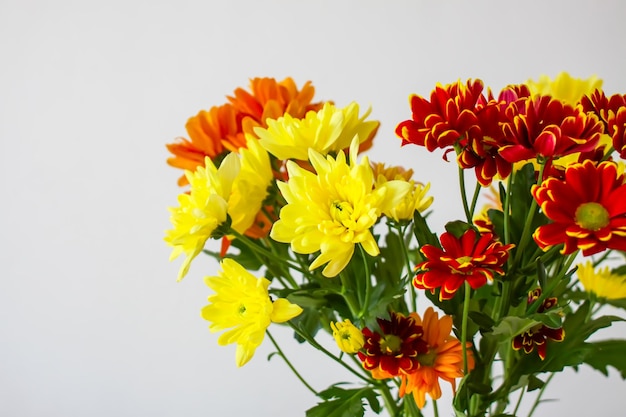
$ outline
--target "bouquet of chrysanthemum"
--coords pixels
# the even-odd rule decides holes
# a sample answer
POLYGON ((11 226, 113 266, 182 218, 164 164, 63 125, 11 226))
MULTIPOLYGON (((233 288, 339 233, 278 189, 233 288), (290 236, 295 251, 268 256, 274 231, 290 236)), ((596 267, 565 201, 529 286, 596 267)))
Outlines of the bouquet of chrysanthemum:
POLYGON ((308 411, 306 416, 362 416, 366 405, 378 414, 384 406, 391 416, 420 416, 429 395, 436 416, 441 380, 449 382, 455 394, 452 406, 457 416, 515 416, 524 393, 538 389, 537 403, 552 374, 584 363, 606 374, 611 365, 626 379, 626 339, 590 341, 590 335, 622 318, 598 314, 603 305, 626 309, 626 266, 621 255, 626 254, 626 184, 620 159, 626 158, 626 95, 605 96, 599 79, 577 80, 563 73, 557 79, 507 86, 496 96, 478 80, 436 86, 430 97, 410 96, 412 115, 395 129, 403 144, 421 145, 431 152, 441 148, 445 158, 456 157, 464 219, 452 220, 437 234, 429 228, 427 210, 433 207, 428 185, 412 179, 412 169, 372 162, 360 153, 370 148, 379 125, 353 103, 340 109, 331 102, 314 103, 311 84, 298 89, 292 80, 252 79, 250 91, 238 88, 225 104, 199 113, 187 122, 188 137, 169 145, 171 166, 186 169, 178 184, 190 187, 178 197, 179 206, 171 209, 172 230, 167 231, 165 241, 173 247, 172 258, 185 254, 178 280, 185 276, 193 259, 202 252, 218 259, 222 268, 204 279, 213 292, 201 313, 213 332, 222 331, 218 344, 237 343, 236 362, 240 367, 250 360, 266 334, 298 378, 321 400, 308 411), (356 378, 353 387, 335 383, 320 391, 306 382, 268 331, 271 322, 290 326, 301 343, 309 343, 356 378), (338 345, 332 349, 319 342, 320 330, 333 335, 338 345), (471 168, 476 175, 475 190, 467 192, 465 177, 471 168), (222 240, 220 245, 207 249, 208 239, 222 240), (492 201, 482 210, 477 210, 479 199, 492 201))

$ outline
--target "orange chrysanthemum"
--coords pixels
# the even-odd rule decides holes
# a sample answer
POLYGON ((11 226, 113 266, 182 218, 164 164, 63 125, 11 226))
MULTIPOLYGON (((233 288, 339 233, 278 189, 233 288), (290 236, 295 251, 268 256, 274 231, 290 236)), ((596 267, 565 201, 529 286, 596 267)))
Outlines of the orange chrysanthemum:
POLYGON ((579 107, 573 107, 557 99, 547 96, 536 96, 531 98, 527 97, 511 102, 505 112, 507 121, 503 125, 503 131, 509 144, 502 146, 499 150, 500 155, 506 160, 512 163, 535 158, 552 159, 579 152, 589 152, 594 150, 598 143, 603 129, 602 124, 594 114, 585 112, 579 107))
MULTIPOLYGON (((186 129, 190 139, 178 138, 176 142, 167 145, 168 149, 174 156, 166 160, 171 166, 187 170, 193 170, 198 166, 202 166, 206 156, 214 160, 227 152, 236 151, 245 146, 247 134, 256 137, 252 128, 259 126, 266 127, 266 120, 278 118, 286 113, 301 119, 309 110, 318 111, 324 103, 312 103, 314 88, 309 81, 299 91, 291 77, 279 82, 272 78, 255 78, 250 81, 250 92, 240 88, 235 90, 233 96, 228 97, 229 102, 220 106, 216 106, 207 111, 203 110, 188 120, 186 129)), ((188 184, 184 174, 177 183, 182 186, 188 184)))
POLYGON ((624 175, 618 174, 617 165, 613 162, 606 161, 597 165, 590 160, 567 168, 564 179, 549 178, 540 185, 534 185, 531 191, 544 214, 553 222, 539 227, 533 235, 536 242, 544 250, 555 245, 564 244, 561 253, 569 254, 579 249, 587 256, 609 249, 626 250, 626 186, 624 182, 624 175))
POLYGON ((440 300, 451 299, 463 283, 467 281, 473 289, 477 289, 493 278, 494 274, 504 275, 502 267, 509 257, 509 250, 515 245, 511 244, 505 245, 494 239, 492 233, 478 234, 471 228, 458 238, 449 232, 443 233, 440 239, 442 247, 441 249, 432 245, 425 245, 420 249, 427 260, 414 267, 417 273, 413 280, 413 285, 419 289, 427 289, 434 293, 436 288, 440 288, 440 300))
MULTIPOLYGON (((423 408, 425 404, 425 397, 427 393, 433 400, 440 398, 442 394, 439 379, 449 382, 452 386, 453 392, 456 388, 455 379, 463 376, 464 372, 462 346, 460 341, 451 335, 452 325, 452 318, 448 316, 439 317, 431 306, 425 311, 423 321, 414 313, 417 323, 422 326, 424 333, 423 338, 428 347, 428 352, 419 354, 417 358, 419 363, 418 369, 410 373, 401 375, 400 395, 413 394, 416 403, 419 408, 423 408)), ((470 372, 474 367, 474 360, 471 349, 472 343, 466 342, 467 354, 467 368, 470 372)))
POLYGON ((380 328, 380 333, 372 331, 367 327, 362 330, 365 342, 358 356, 362 363, 364 368, 371 371, 373 377, 379 379, 389 378, 415 371, 419 365, 418 360, 418 355, 427 353, 428 350, 426 344, 422 339, 423 333, 422 327, 418 324, 419 317, 414 313, 406 317, 400 313, 390 312, 390 320, 376 319, 380 328))

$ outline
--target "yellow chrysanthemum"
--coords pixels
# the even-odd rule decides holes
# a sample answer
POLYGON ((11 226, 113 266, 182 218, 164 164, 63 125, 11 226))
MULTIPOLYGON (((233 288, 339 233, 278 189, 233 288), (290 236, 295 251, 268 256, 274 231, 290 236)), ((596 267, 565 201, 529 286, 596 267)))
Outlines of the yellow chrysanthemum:
POLYGON ((241 367, 251 359, 257 347, 262 343, 265 332, 271 322, 278 323, 285 322, 297 316, 303 311, 301 307, 291 303, 286 299, 280 298, 272 302, 269 296, 268 289, 270 281, 262 277, 258 278, 250 273, 234 260, 228 258, 221 261, 222 271, 218 272, 218 276, 205 277, 205 283, 216 293, 208 298, 209 304, 203 308, 201 313, 203 318, 212 323, 208 326, 211 332, 226 331, 218 338, 218 344, 222 346, 237 342, 236 359, 237 366, 241 367))
POLYGON ((355 244, 360 243, 365 251, 372 256, 379 255, 379 248, 370 230, 382 213, 401 202, 411 186, 405 181, 389 181, 375 188, 373 172, 367 157, 356 163, 358 143, 355 138, 350 148, 351 165, 347 162, 344 152, 340 151, 335 159, 331 156, 324 157, 313 149, 309 150, 309 159, 316 173, 305 170, 292 161, 288 161, 287 166, 290 181, 277 183, 287 203, 280 211, 280 218, 273 226, 269 236, 278 241, 289 243, 294 252, 308 254, 320 251, 320 254, 309 267, 312 270, 322 265, 327 264, 322 273, 325 277, 333 277, 343 270, 353 255, 355 244))
POLYGON ((240 168, 240 162, 237 154, 230 154, 222 162, 218 170, 209 157, 205 158, 205 167, 199 166, 195 172, 186 171, 186 176, 190 184, 190 193, 178 195, 179 208, 169 208, 172 214, 170 219, 174 229, 166 231, 165 241, 174 248, 169 260, 175 259, 183 252, 186 256, 177 276, 179 281, 185 276, 193 259, 200 253, 206 242, 220 225, 227 221, 228 201, 234 180, 240 168))
POLYGON ((340 350, 349 354, 353 354, 359 351, 364 346, 364 337, 360 329, 353 325, 349 319, 346 319, 342 322, 331 322, 330 324, 333 334, 333 336, 340 350))
POLYGON ((549 95, 573 106, 577 104, 584 95, 590 95, 594 91, 601 88, 603 81, 594 75, 589 78, 585 79, 574 78, 566 72, 560 72, 553 81, 548 75, 541 75, 538 81, 528 80, 527 84, 532 95, 549 95))
POLYGON ((617 299, 626 298, 626 276, 612 273, 608 267, 600 268, 595 271, 591 262, 578 265, 577 274, 579 280, 582 284, 585 290, 593 293, 600 297, 608 299, 617 299))
POLYGON ((369 110, 360 118, 358 103, 352 103, 341 110, 330 103, 325 103, 322 109, 316 112, 310 110, 303 119, 295 118, 288 114, 275 120, 267 120, 267 129, 259 127, 254 128, 254 132, 258 137, 262 146, 279 159, 284 160, 290 159, 307 160, 308 156, 308 149, 313 149, 323 155, 333 152, 337 152, 350 146, 352 140, 356 135, 363 142, 369 139, 377 130, 380 122, 364 120, 370 114, 369 110))
MULTIPOLYGON (((397 222, 405 220, 412 220, 414 216, 415 211, 422 213, 429 208, 433 201, 433 196, 426 196, 430 188, 430 182, 425 185, 411 180, 406 182, 410 185, 410 191, 405 196, 403 200, 398 204, 383 212, 383 214, 397 222)), ((379 176, 379 182, 381 183, 386 181, 379 176)))
POLYGON ((254 222, 257 215, 261 208, 263 202, 267 195, 267 190, 273 178, 273 175, 268 154, 256 139, 248 139, 247 143, 245 148, 240 149, 241 162, 241 166, 232 188, 232 192, 228 199, 228 213, 232 220, 231 228, 240 233, 244 233, 254 222))

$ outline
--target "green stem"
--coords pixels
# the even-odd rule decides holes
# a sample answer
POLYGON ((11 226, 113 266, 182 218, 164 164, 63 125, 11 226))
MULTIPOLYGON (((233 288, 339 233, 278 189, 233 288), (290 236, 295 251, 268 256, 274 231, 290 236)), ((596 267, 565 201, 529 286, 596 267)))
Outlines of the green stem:
POLYGON ((338 274, 339 275, 342 287, 340 295, 343 297, 347 304, 352 316, 355 320, 360 317, 359 312, 360 310, 358 304, 358 300, 355 299, 354 295, 350 289, 350 286, 348 282, 344 270, 338 274))
POLYGON ((465 183, 464 169, 459 166, 459 182, 462 202, 467 221, 468 223, 472 223, 472 218, 470 209, 467 200, 466 188, 465 183))
POLYGON ((517 415, 518 410, 520 406, 524 395, 526 391, 526 386, 523 386, 520 391, 520 394, 513 412, 513 415, 517 415))
MULTIPOLYGON (((411 273, 412 269, 410 260, 408 254, 408 249, 405 242, 404 237, 404 231, 399 223, 394 223, 393 228, 397 230, 399 237, 401 248, 402 253, 404 258, 405 266, 407 270, 407 277, 409 277, 411 273)), ((417 311, 417 299, 415 289, 411 283, 409 283, 409 290, 411 306, 413 312, 417 311)))
POLYGON ((482 186, 477 181, 470 209, 470 214, 473 220, 473 218, 479 195, 482 188, 482 186))
POLYGON ((268 329, 266 331, 267 334, 274 346, 277 350, 279 355, 280 355, 291 370, 296 376, 314 395, 319 396, 318 392, 309 384, 295 368, 289 360, 281 349, 276 341, 272 336, 268 329))
POLYGON ((389 411, 390 417, 396 417, 398 414, 398 406, 395 401, 388 386, 382 381, 376 386, 378 386, 383 397, 384 402, 387 409, 389 411))
POLYGON ((434 413, 434 417, 438 417, 439 415, 438 409, 437 402, 436 400, 433 400, 432 403, 434 413))
POLYGON ((547 386, 553 377, 554 377, 555 373, 551 373, 550 375, 544 384, 541 388, 533 405, 528 415, 528 417, 532 417, 533 414, 540 402, 542 396, 547 386))
POLYGON ((363 261, 364 269, 364 275, 366 285, 365 290, 365 294, 363 299, 363 303, 361 306, 361 310, 359 314, 359 318, 362 319, 368 311, 371 295, 371 279, 368 261, 365 251, 360 243, 357 245, 363 261))
MULTIPOLYGON (((461 335, 461 342, 463 361, 463 375, 467 377, 468 371, 467 348, 467 328, 468 322, 469 308, 471 293, 471 288, 468 282, 465 280, 464 287, 465 292, 464 299, 462 320, 461 335)), ((470 394, 469 390, 466 390, 468 408, 470 403, 470 394)))
POLYGON ((320 351, 346 369, 351 373, 369 384, 376 385, 378 382, 361 374, 348 365, 342 360, 338 357, 334 355, 317 342, 313 337, 308 334, 303 332, 300 328, 296 327, 290 320, 288 324, 294 331, 304 339, 313 347, 320 351))

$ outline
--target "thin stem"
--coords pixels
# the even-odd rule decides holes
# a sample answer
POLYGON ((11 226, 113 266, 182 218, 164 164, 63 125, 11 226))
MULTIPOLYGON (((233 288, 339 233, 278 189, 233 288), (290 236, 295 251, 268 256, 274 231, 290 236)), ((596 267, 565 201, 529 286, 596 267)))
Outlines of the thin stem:
POLYGON ((333 360, 338 363, 345 368, 354 375, 366 382, 370 384, 376 385, 376 381, 361 374, 356 371, 348 365, 338 357, 334 355, 326 349, 320 344, 312 337, 304 332, 299 328, 294 325, 290 320, 288 324, 293 330, 315 348, 319 350, 333 360))
POLYGON ((386 407, 389 412, 391 417, 396 417, 398 414, 398 406, 391 393, 388 386, 384 382, 380 382, 377 386, 378 386, 383 397, 384 402, 386 407))
POLYGON ((296 376, 311 392, 317 396, 319 395, 317 391, 305 380, 288 359, 284 353, 281 349, 276 341, 272 336, 268 329, 266 333, 274 346, 277 350, 279 355, 280 355, 291 370, 296 376))
POLYGON ((477 181, 470 209, 470 214, 473 218, 479 195, 482 188, 482 186, 477 181))
POLYGON ((432 403, 434 413, 434 417, 438 417, 439 415, 438 409, 437 402, 436 400, 433 400, 432 403))
POLYGON ((465 182, 464 169, 459 166, 459 181, 462 203, 468 224, 472 222, 471 212, 467 200, 467 198, 465 182))
POLYGON ((358 300, 356 300, 354 296, 350 290, 349 291, 350 286, 348 284, 347 278, 343 270, 339 275, 342 286, 340 295, 343 297, 347 304, 354 319, 360 317, 359 314, 358 300))
POLYGON ((523 386, 520 391, 520 394, 513 412, 513 415, 517 415, 518 410, 520 406, 524 395, 526 391, 526 386, 523 386))
MULTIPOLYGON (((465 280, 464 287, 465 293, 464 299, 462 321, 461 336, 461 340, 463 363, 463 375, 467 377, 468 371, 467 348, 467 330, 469 310, 469 306, 471 294, 471 288, 468 282, 465 280)), ((466 390, 467 396, 467 403, 469 408, 470 400, 470 394, 469 390, 466 390)))
POLYGON ((368 310, 371 296, 371 279, 368 261, 365 251, 360 243, 357 245, 363 261, 366 287, 365 288, 365 294, 363 299, 363 303, 361 306, 361 310, 359 314, 359 318, 363 318, 368 310))
MULTIPOLYGON (((407 271, 407 278, 411 273, 412 269, 410 260, 408 255, 408 251, 404 237, 404 231, 401 226, 401 225, 397 223, 393 223, 393 228, 397 230, 399 237, 402 252, 404 256, 404 260, 407 271)), ((410 299, 412 311, 417 311, 417 303, 416 294, 414 288, 411 283, 409 286, 410 299)))
POLYGON ((528 417, 532 417, 533 414, 540 402, 542 396, 548 384, 554 376, 556 374, 552 372, 544 384, 541 388, 533 405, 528 415, 528 417))

